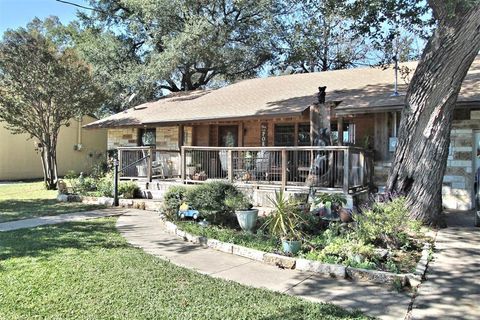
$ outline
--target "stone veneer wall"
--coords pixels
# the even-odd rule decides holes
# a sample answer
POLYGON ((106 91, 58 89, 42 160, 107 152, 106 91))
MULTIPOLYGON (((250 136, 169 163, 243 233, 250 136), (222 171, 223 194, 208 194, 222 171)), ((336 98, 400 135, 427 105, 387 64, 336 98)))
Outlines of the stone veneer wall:
MULTIPOLYGON (((115 149, 119 147, 133 147, 137 146, 138 140, 138 128, 120 128, 118 129, 108 129, 108 140, 107 144, 109 150, 115 149)), ((170 127, 156 127, 156 144, 157 148, 162 149, 173 149, 175 150, 179 148, 178 143, 178 130, 179 130, 177 126, 170 127)))
POLYGON ((480 119, 479 115, 472 111, 471 116, 471 120, 454 121, 451 133, 451 137, 450 148, 446 171, 443 182, 442 192, 443 198, 443 205, 449 209, 468 210, 473 207, 473 192, 475 157, 474 151, 475 141, 475 134, 474 130, 480 129, 480 119))
MULTIPOLYGON (((465 210, 470 210, 473 206, 473 198, 474 168, 475 164, 474 160, 475 130, 480 130, 480 111, 471 111, 471 115, 470 120, 466 120, 454 121, 451 133, 451 139, 448 160, 442 188, 443 206, 448 209, 465 210)), ((376 162, 374 170, 375 175, 374 180, 379 187, 385 185, 391 166, 391 162, 376 162)))
POLYGON ((115 149, 119 147, 132 147, 137 146, 138 130, 137 128, 120 128, 118 129, 108 129, 108 135, 107 146, 108 146, 107 150, 111 150, 115 149))
POLYGON ((178 141, 179 135, 179 127, 177 126, 172 126, 170 127, 157 127, 156 130, 156 144, 157 148, 162 149, 175 150, 179 149, 179 139, 178 141))

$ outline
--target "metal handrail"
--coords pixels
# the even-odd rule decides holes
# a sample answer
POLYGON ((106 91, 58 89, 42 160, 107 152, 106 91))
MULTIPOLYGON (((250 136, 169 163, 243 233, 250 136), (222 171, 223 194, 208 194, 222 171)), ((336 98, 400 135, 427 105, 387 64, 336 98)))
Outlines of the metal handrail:
POLYGON ((119 168, 119 172, 122 172, 127 169, 134 166, 135 165, 140 162, 150 157, 150 154, 132 163, 127 166, 120 169, 119 168))

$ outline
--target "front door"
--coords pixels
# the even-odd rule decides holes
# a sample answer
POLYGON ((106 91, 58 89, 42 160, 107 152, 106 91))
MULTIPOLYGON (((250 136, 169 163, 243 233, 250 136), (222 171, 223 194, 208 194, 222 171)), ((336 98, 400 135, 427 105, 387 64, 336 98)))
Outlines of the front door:
POLYGON ((228 126, 219 126, 218 145, 221 147, 237 147, 238 145, 238 126, 236 125, 232 125, 228 126))

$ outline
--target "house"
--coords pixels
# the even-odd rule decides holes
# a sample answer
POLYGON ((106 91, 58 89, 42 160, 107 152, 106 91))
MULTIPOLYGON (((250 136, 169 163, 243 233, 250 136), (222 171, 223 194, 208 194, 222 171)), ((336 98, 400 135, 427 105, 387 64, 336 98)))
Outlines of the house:
MULTIPOLYGON (((385 183, 395 147, 403 102, 409 79, 416 66, 416 62, 402 63, 398 89, 399 95, 394 94, 394 68, 364 68, 253 79, 241 81, 217 90, 206 90, 171 95, 157 101, 143 104, 85 126, 89 128, 106 128, 108 132, 108 149, 119 149, 123 168, 129 166, 122 174, 127 178, 169 181, 196 182, 214 179, 226 179, 258 188, 268 186, 280 186, 287 189, 314 187, 356 195, 364 192, 374 183, 379 186, 385 183), (325 135, 326 129, 330 129, 332 135, 325 135)), ((480 124, 480 56, 473 64, 463 84, 456 107, 451 138, 450 152, 443 190, 445 207, 457 209, 469 209, 472 205, 473 171, 479 166, 477 154, 479 146, 480 124)))
MULTIPOLYGON (((83 171, 88 172, 94 164, 105 159, 107 143, 107 134, 106 130, 96 130, 94 131, 82 129, 83 125, 96 121, 97 119, 90 116, 84 116, 80 121, 73 119, 68 127, 63 126, 60 130, 57 148, 57 156, 58 172, 61 177, 71 169, 78 173, 83 171)), ((35 149, 35 139, 29 139, 29 135, 25 134, 20 134, 14 135, 0 123, 0 163, 0 181, 7 180, 35 179, 44 177, 39 155, 35 149)))

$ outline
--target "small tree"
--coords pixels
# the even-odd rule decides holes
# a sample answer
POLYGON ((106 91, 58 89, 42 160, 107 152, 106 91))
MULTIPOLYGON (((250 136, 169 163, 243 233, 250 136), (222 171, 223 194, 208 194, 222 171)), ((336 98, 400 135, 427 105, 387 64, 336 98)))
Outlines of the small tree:
POLYGON ((6 121, 6 127, 15 134, 25 133, 38 141, 38 149, 40 153, 46 189, 56 189, 58 177, 56 155, 56 149, 59 131, 62 126, 68 126, 71 119, 92 111, 98 104, 100 96, 92 80, 89 67, 78 58, 74 50, 68 48, 67 44, 54 37, 51 31, 55 28, 56 23, 55 19, 49 19, 44 22, 36 19, 25 28, 6 31, 0 44, 0 120, 6 121))

